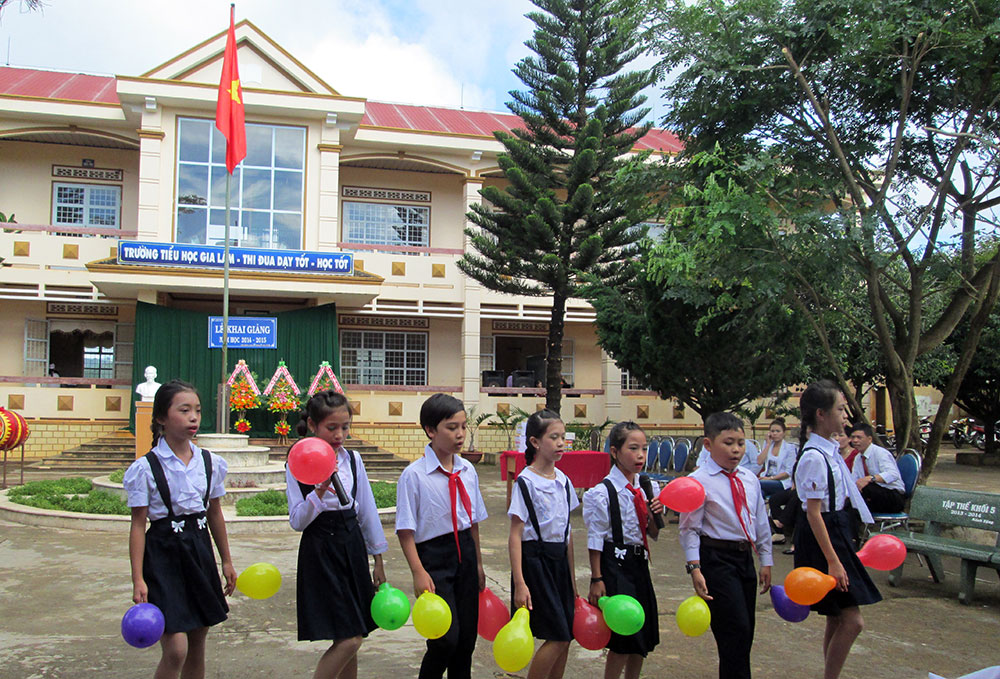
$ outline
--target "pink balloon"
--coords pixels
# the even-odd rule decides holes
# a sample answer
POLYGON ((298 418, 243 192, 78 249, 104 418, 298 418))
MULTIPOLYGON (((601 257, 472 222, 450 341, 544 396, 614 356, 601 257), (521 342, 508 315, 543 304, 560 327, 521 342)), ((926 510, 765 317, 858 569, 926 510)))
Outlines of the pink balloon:
POLYGON ((330 445, 318 437, 307 437, 299 441, 292 446, 288 455, 288 467, 294 478, 304 484, 311 485, 319 484, 329 479, 336 469, 336 454, 330 445))
POLYGON ((599 650, 603 648, 609 643, 611 636, 611 631, 605 622, 602 612, 581 597, 577 597, 575 601, 574 610, 573 633, 575 640, 583 647, 589 650, 599 650))
POLYGON ((905 545, 898 537, 886 534, 872 536, 857 553, 859 559, 863 565, 877 570, 886 571, 893 570, 902 565, 905 560, 907 551, 905 545))
POLYGON ((701 483, 695 479, 688 477, 679 477, 669 482, 660 492, 659 499, 663 505, 677 512, 691 512, 701 507, 705 500, 705 490, 701 483))
POLYGON ((494 641, 498 633, 510 620, 510 615, 508 610, 501 599, 487 587, 479 594, 479 609, 478 634, 488 641, 494 641))

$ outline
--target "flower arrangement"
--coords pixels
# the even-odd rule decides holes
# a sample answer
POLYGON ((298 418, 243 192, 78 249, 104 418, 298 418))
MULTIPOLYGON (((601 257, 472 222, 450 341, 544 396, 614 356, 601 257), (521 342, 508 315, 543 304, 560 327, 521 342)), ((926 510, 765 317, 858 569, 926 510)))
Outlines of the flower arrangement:
POLYGON ((288 412, 296 411, 300 408, 299 395, 300 391, 282 359, 264 391, 264 395, 268 396, 267 405, 268 412, 280 414, 280 421, 275 424, 274 431, 278 435, 280 444, 288 444, 287 437, 290 427, 287 421, 288 412))
POLYGON ((230 391, 229 403, 231 411, 237 411, 239 416, 234 426, 239 433, 245 433, 249 431, 251 426, 245 415, 245 411, 259 408, 261 404, 260 393, 256 380, 245 361, 240 359, 227 381, 230 391))
POLYGON ((333 390, 344 395, 343 389, 340 384, 328 361, 324 361, 320 364, 319 369, 312 382, 307 392, 310 397, 320 391, 333 390))

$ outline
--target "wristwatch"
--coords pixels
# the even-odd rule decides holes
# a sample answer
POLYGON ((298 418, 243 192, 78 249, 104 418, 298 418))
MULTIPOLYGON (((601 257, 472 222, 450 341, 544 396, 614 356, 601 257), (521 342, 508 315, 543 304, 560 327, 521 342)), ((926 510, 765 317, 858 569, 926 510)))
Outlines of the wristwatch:
POLYGON ((685 569, 687 574, 691 574, 695 570, 701 569, 700 563, 685 563, 685 569))

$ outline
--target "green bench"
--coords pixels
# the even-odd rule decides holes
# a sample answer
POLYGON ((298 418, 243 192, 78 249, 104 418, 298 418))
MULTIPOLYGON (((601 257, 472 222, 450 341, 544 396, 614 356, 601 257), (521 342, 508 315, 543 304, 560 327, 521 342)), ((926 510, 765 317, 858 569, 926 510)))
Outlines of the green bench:
MULTIPOLYGON (((941 556, 958 557, 961 561, 961 579, 959 599, 962 604, 969 604, 973 597, 977 567, 994 568, 1000 576, 1000 534, 992 546, 942 536, 942 530, 950 525, 995 532, 1000 531, 1000 494, 971 491, 961 491, 919 486, 912 497, 909 512, 910 521, 921 520, 925 522, 924 532, 890 531, 886 533, 900 538, 910 552, 925 556, 934 582, 942 582, 945 574, 941 562, 941 556)), ((901 581, 903 565, 889 573, 889 584, 895 587, 901 581)))

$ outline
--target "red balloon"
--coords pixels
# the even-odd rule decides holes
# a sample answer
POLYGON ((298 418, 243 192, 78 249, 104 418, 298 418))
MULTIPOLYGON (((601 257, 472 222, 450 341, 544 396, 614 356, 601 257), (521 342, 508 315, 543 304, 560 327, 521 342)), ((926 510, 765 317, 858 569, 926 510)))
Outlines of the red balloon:
POLYGON ((611 631, 605 622, 602 612, 581 597, 576 597, 574 609, 573 635, 577 642, 583 647, 589 650, 599 650, 603 648, 609 643, 611 636, 611 631))
POLYGON ((479 594, 479 610, 478 635, 489 641, 494 641, 498 633, 510 620, 510 615, 509 611, 500 598, 487 587, 479 594))
POLYGON ((691 512, 701 507, 705 500, 705 490, 701 483, 695 479, 688 477, 679 477, 669 482, 660 492, 659 499, 663 505, 677 512, 691 512))
POLYGON ((330 445, 318 437, 307 437, 295 443, 291 448, 288 455, 288 467, 294 478, 304 484, 311 485, 319 484, 329 479, 336 470, 336 454, 330 445))
POLYGON ((898 537, 881 533, 872 537, 865 543, 857 555, 862 564, 873 569, 884 571, 890 571, 902 565, 905 560, 907 551, 905 545, 898 537))

